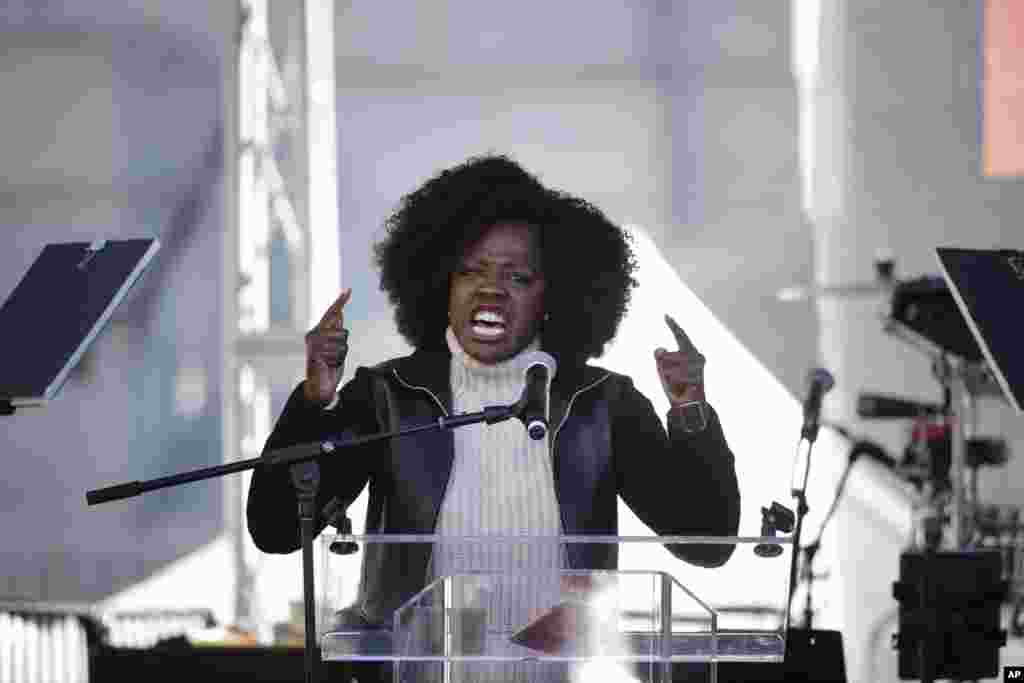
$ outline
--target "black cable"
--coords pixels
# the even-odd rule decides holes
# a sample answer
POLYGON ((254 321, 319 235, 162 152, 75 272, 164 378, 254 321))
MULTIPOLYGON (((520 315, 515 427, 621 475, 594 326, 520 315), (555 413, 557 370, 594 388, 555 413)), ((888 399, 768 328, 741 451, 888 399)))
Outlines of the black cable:
POLYGON ((829 522, 832 519, 844 492, 845 486, 856 458, 848 458, 843 472, 837 485, 835 493, 830 506, 820 526, 816 539, 809 545, 820 546, 821 541, 825 530, 829 522))
MULTIPOLYGON (((847 461, 846 466, 838 484, 832 503, 819 529, 818 535, 814 541, 799 548, 794 548, 793 552, 798 552, 805 551, 807 554, 807 563, 811 564, 815 555, 820 547, 823 534, 828 523, 834 514, 845 487, 845 484, 854 461, 852 459, 847 461)), ((786 614, 790 614, 795 591, 790 591, 788 601, 786 614)), ((808 575, 807 582, 810 583, 813 579, 810 574, 812 568, 808 566, 806 570, 808 575)))
POLYGON ((866 439, 857 437, 840 425, 833 423, 822 423, 835 431, 852 445, 844 470, 837 485, 836 492, 830 507, 821 524, 817 538, 811 545, 820 545, 824 532, 836 509, 844 491, 847 480, 853 465, 860 457, 866 456, 891 470, 898 467, 897 461, 887 454, 881 446, 866 439))
MULTIPOLYGON (((834 515, 845 489, 846 483, 853 465, 856 460, 855 451, 851 451, 851 457, 847 458, 846 464, 836 488, 832 501, 820 526, 817 536, 813 542, 799 548, 794 548, 793 552, 798 553, 802 551, 807 552, 807 561, 809 565, 820 548, 822 538, 828 524, 834 515)), ((823 423, 823 425, 831 428, 851 443, 855 445, 864 441, 858 439, 842 426, 834 423, 823 423)), ((789 592, 786 615, 790 614, 795 591, 789 592)), ((807 567, 808 584, 814 580, 811 574, 811 567, 807 567)))

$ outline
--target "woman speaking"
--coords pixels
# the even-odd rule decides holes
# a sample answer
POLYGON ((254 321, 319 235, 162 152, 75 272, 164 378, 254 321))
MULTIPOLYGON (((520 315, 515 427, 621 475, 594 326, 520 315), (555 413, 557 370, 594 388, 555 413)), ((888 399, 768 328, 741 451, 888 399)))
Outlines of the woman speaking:
MULTIPOLYGON (((542 350, 557 365, 549 389, 549 430, 537 440, 516 420, 420 433, 322 458, 318 510, 335 497, 347 505, 369 486, 366 534, 436 534, 440 536, 617 535, 617 499, 619 495, 645 524, 661 535, 736 535, 739 521, 739 495, 733 459, 714 409, 704 401, 704 357, 670 316, 665 318, 677 342, 677 349, 636 349, 650 354, 670 403, 667 433, 648 399, 624 376, 589 364, 613 337, 630 301, 635 265, 627 234, 587 201, 548 188, 507 156, 483 156, 442 171, 405 197, 388 220, 386 238, 374 247, 382 287, 393 305, 398 330, 414 349, 413 354, 357 369, 353 378, 338 390, 349 343, 344 311, 352 290, 343 292, 306 337, 306 378, 293 391, 266 444, 267 451, 309 441, 365 435, 436 421, 438 417, 514 403, 522 393, 525 366, 542 350)), ((437 576, 483 569, 522 570, 615 569, 618 548, 604 544, 540 544, 527 551, 474 551, 441 542, 434 544, 369 544, 364 557, 359 600, 348 615, 366 625, 389 624, 394 610, 437 576)), ((256 546, 267 553, 288 553, 300 548, 297 502, 287 467, 264 466, 253 472, 247 507, 249 529, 256 546)), ((709 568, 723 564, 733 551, 730 545, 668 546, 682 560, 709 568)), ((539 674, 523 680, 550 680, 539 674)))

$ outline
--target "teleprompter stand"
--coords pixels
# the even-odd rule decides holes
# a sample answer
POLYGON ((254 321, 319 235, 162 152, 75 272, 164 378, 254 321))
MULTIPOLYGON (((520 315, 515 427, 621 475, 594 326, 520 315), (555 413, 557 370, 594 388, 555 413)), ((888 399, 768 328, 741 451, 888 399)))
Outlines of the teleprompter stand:
POLYGON ((520 416, 524 404, 518 402, 509 406, 486 407, 483 411, 440 418, 435 422, 343 441, 324 441, 303 443, 269 452, 263 456, 143 481, 128 482, 90 491, 86 493, 87 504, 92 505, 133 497, 151 491, 253 469, 259 466, 290 466, 293 484, 297 492, 303 563, 303 592, 305 615, 305 680, 309 683, 320 681, 318 665, 319 656, 316 640, 316 632, 312 548, 315 526, 316 512, 314 504, 319 483, 318 460, 342 449, 356 447, 424 431, 451 428, 483 422, 492 424, 520 416))

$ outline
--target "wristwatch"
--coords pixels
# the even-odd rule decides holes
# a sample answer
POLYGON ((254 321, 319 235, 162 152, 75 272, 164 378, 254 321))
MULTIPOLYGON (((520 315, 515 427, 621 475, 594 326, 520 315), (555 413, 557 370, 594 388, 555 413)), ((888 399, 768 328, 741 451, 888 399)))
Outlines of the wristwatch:
POLYGON ((680 417, 680 426, 685 433, 699 433, 706 429, 708 422, 708 409, 705 401, 697 400, 683 403, 675 407, 680 417))
POLYGON ((322 407, 322 411, 329 411, 335 409, 340 402, 340 393, 335 392, 331 400, 327 404, 322 407))

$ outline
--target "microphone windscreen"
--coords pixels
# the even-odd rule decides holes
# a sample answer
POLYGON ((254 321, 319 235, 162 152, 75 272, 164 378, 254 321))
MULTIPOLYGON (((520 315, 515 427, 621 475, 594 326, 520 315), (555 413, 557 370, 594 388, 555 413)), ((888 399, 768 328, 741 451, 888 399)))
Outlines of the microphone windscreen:
POLYGON ((528 352, 524 356, 525 368, 528 369, 538 364, 544 365, 548 371, 549 380, 553 378, 557 370, 557 363, 553 356, 543 351, 536 350, 528 352))
POLYGON ((812 386, 819 384, 822 389, 822 393, 826 393, 832 389, 835 383, 833 375, 827 370, 823 368, 813 368, 808 374, 808 385, 812 386))

